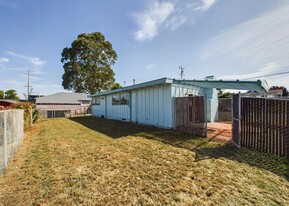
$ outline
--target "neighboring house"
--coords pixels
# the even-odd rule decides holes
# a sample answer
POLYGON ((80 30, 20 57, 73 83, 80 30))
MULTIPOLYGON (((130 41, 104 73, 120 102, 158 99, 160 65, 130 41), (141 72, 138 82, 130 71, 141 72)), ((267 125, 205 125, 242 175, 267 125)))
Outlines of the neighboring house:
POLYGON ((256 81, 243 81, 201 80, 178 80, 166 78, 163 78, 152 81, 125 87, 110 91, 102 92, 95 94, 89 96, 92 98, 92 115, 110 119, 114 119, 166 128, 174 128, 175 107, 174 102, 174 98, 178 97, 199 96, 204 96, 206 100, 206 106, 205 104, 207 121, 216 121, 218 117, 217 113, 218 101, 217 89, 255 90, 261 92, 265 92, 267 89, 260 80, 256 81))
POLYGON ((61 117, 73 115, 78 115, 83 113, 87 113, 89 109, 91 104, 91 100, 88 96, 87 94, 78 93, 74 93, 62 92, 61 93, 57 93, 49 95, 42 97, 36 98, 36 107, 44 117, 52 118, 55 117, 61 117))
POLYGON ((18 102, 19 101, 14 100, 4 99, 0 99, 0 108, 4 108, 9 106, 18 102))
POLYGON ((268 97, 282 97, 283 93, 283 89, 276 89, 274 90, 269 90, 266 95, 268 97))

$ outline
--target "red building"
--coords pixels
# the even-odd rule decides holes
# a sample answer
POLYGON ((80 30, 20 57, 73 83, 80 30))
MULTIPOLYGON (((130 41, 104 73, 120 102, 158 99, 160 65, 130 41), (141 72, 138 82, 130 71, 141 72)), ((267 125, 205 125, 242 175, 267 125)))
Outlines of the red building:
POLYGON ((4 99, 0 99, 0 108, 5 108, 13 104, 17 103, 17 101, 15 100, 4 99))

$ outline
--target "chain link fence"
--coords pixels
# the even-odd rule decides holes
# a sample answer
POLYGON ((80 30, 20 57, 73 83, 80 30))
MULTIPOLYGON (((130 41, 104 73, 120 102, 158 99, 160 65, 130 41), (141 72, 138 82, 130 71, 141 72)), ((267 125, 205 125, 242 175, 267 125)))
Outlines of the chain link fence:
POLYGON ((7 166, 9 161, 13 155, 14 155, 22 141, 24 133, 24 111, 22 110, 3 110, 5 111, 0 111, 0 174, 2 173, 7 166))

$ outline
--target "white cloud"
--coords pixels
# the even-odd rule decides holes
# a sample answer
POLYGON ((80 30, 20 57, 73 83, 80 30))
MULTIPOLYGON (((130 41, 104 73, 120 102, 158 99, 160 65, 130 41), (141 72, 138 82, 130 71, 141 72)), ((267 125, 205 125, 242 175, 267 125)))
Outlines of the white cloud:
POLYGON ((31 93, 36 94, 47 95, 59 92, 69 92, 65 90, 64 90, 62 86, 61 85, 53 84, 33 84, 33 87, 36 89, 31 93))
POLYGON ((43 60, 42 60, 38 57, 31 57, 26 55, 20 54, 10 51, 7 52, 7 54, 11 56, 10 60, 13 64, 20 65, 22 66, 18 67, 7 67, 2 64, 0 64, 0 68, 4 71, 9 72, 16 72, 16 76, 15 74, 14 77, 16 79, 10 79, 6 81, 6 84, 11 85, 15 88, 19 88, 16 90, 21 94, 26 92, 26 91, 23 86, 27 84, 27 76, 28 76, 27 72, 28 68, 30 72, 30 82, 34 89, 34 83, 38 81, 43 80, 41 77, 43 66, 47 63, 43 60), (24 64, 27 68, 21 68, 24 64))
MULTIPOLYGON (((235 79, 244 80, 255 80, 259 79, 263 81, 264 83, 268 85, 268 87, 275 86, 284 86, 289 89, 289 83, 288 85, 289 80, 289 76, 288 72, 287 74, 278 75, 278 73, 283 73, 278 71, 280 67, 274 66, 275 67, 270 67, 273 65, 268 65, 263 68, 261 68, 256 71, 249 73, 237 73, 229 75, 221 76, 220 79, 227 80, 237 80, 235 79)), ((288 65, 287 70, 289 67, 288 65)))
MULTIPOLYGON (((203 64, 217 69, 222 71, 223 74, 231 74, 235 71, 243 71, 243 74, 230 75, 226 75, 226 77, 234 76, 238 79, 249 77, 259 76, 281 72, 288 71, 289 59, 289 51, 288 47, 289 43, 289 5, 286 4, 267 12, 256 18, 223 31, 213 38, 206 42, 201 50, 200 58, 203 64)), ((269 81, 278 77, 266 77, 269 81)), ((287 88, 289 86, 289 81, 285 82, 287 88)), ((284 76, 277 76, 281 79, 284 76)), ((274 83, 278 83, 275 80, 274 83)))
POLYGON ((171 3, 167 2, 160 3, 156 2, 153 2, 148 10, 145 11, 135 15, 136 20, 140 28, 139 29, 134 35, 136 40, 141 40, 139 41, 146 40, 150 40, 154 38, 158 33, 159 27, 168 17, 173 11, 175 6, 171 3))
POLYGON ((0 57, 0 63, 3 63, 11 61, 9 59, 4 57, 0 57))
POLYGON ((42 60, 39 59, 41 58, 36 57, 38 58, 31 58, 30 63, 31 63, 35 66, 43 66, 46 62, 42 60))
POLYGON ((289 43, 289 6, 287 5, 286 7, 280 8, 275 11, 272 11, 260 17, 225 30, 204 45, 202 59, 205 60, 212 58, 218 58, 228 56, 252 58, 256 60, 266 60, 273 63, 277 59, 284 59, 288 57, 289 51, 287 47, 289 43), (271 59, 271 61, 267 59, 271 59))
POLYGON ((3 82, 7 84, 15 85, 19 86, 19 85, 23 86, 23 82, 21 82, 18 80, 4 80, 3 82))
POLYGON ((13 71, 11 72, 16 71, 27 71, 27 69, 23 68, 7 67, 2 67, 3 70, 8 71, 13 71))
POLYGON ((261 68, 260 68, 255 71, 247 73, 238 73, 222 76, 221 75, 220 79, 237 79, 241 80, 256 79, 260 78, 267 75, 271 75, 277 73, 278 71, 279 65, 275 62, 271 62, 273 63, 270 63, 261 68))
MULTIPOLYGON (((29 75, 29 79, 32 80, 41 80, 43 79, 39 77, 34 75, 29 75)), ((27 75, 21 74, 20 75, 20 76, 26 78, 27 80, 27 75)))
POLYGON ((38 67, 42 67, 45 63, 46 65, 46 61, 41 60, 39 57, 31 57, 24 55, 15 53, 15 52, 8 51, 7 54, 8 54, 12 56, 20 58, 25 60, 32 64, 33 66, 38 67))
POLYGON ((202 0, 198 2, 191 2, 191 0, 169 0, 167 1, 150 1, 150 4, 147 9, 139 13, 135 13, 133 16, 139 28, 134 34, 134 38, 139 41, 151 40, 157 36, 161 30, 166 30, 174 31, 187 22, 194 22, 195 15, 198 15, 199 11, 204 12, 211 8, 216 1, 217 0, 202 0))
POLYGON ((200 8, 199 6, 200 10, 205 11, 211 8, 216 1, 217 0, 202 0, 202 4, 203 3, 201 7, 200 8))
POLYGON ((154 64, 148 64, 150 65, 146 65, 145 68, 148 70, 150 70, 156 67, 158 65, 154 64))
POLYGON ((187 21, 187 18, 183 15, 176 15, 174 16, 173 16, 169 19, 168 20, 166 23, 166 27, 170 29, 172 31, 176 30, 177 29, 187 21))

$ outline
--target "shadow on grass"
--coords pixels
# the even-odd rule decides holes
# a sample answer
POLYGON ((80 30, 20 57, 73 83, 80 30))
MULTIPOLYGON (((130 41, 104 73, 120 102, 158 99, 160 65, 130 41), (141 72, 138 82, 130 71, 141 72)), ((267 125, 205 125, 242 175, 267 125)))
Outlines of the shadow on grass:
POLYGON ((114 139, 124 137, 131 135, 137 135, 139 134, 152 132, 159 131, 165 131, 162 129, 154 127, 150 127, 142 125, 133 124, 133 123, 114 120, 110 120, 102 118, 97 117, 93 117, 89 116, 91 117, 76 117, 70 118, 70 120, 74 121, 88 128, 106 135, 114 139))
POLYGON ((216 140, 216 137, 221 134, 210 135, 210 138, 193 137, 189 135, 180 133, 172 130, 166 130, 158 128, 124 122, 120 121, 104 119, 95 117, 76 117, 70 119, 88 128, 106 135, 112 138, 119 138, 129 136, 138 136, 163 142, 163 143, 192 151, 196 153, 196 161, 201 161, 205 159, 216 158, 224 158, 241 163, 249 164, 249 165, 265 169, 271 172, 284 177, 289 181, 289 160, 285 158, 281 158, 274 155, 244 148, 239 149, 230 142, 216 140))

